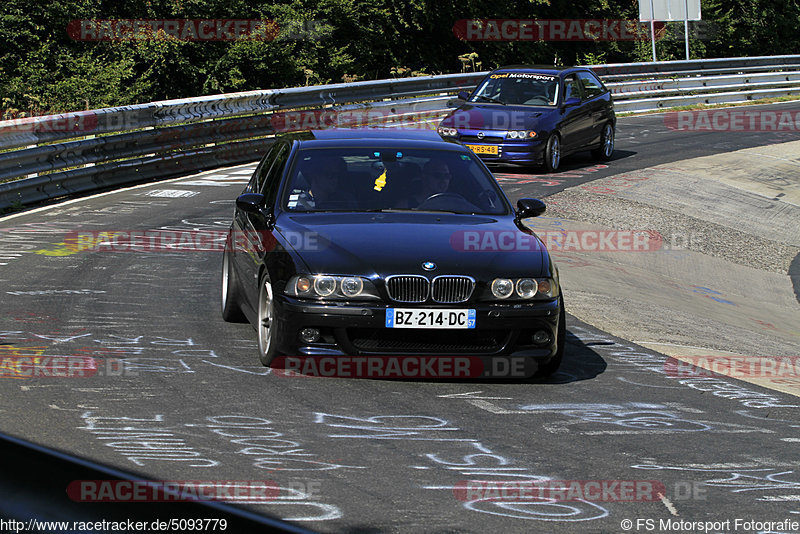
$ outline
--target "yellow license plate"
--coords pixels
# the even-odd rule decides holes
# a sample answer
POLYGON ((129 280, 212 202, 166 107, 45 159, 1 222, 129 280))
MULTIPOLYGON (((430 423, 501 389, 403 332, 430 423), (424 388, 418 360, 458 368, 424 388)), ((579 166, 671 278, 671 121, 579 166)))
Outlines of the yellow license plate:
POLYGON ((472 145, 468 144, 467 147, 471 149, 474 153, 479 154, 485 154, 498 155, 499 151, 498 146, 476 145, 472 145))

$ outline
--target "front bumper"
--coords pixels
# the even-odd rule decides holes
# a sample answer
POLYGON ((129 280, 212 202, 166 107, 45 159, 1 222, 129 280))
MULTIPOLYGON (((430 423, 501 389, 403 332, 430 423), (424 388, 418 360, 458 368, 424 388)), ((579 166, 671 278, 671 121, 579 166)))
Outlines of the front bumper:
POLYGON ((529 164, 540 164, 544 161, 543 156, 546 144, 542 138, 537 138, 533 140, 525 140, 513 141, 494 137, 483 140, 476 140, 473 135, 458 135, 457 140, 465 145, 471 145, 479 147, 497 147, 498 151, 497 155, 474 151, 479 158, 487 163, 506 163, 529 164))
POLYGON ((476 327, 472 329, 443 330, 435 329, 395 329, 386 327, 386 309, 395 306, 377 302, 341 303, 323 303, 293 298, 281 295, 275 298, 275 333, 280 353, 288 355, 344 355, 357 356, 380 355, 438 355, 527 356, 544 363, 556 354, 560 299, 533 302, 493 304, 485 303, 466 303, 462 305, 409 306, 430 309, 476 309, 476 327), (303 343, 299 336, 301 329, 310 327, 319 329, 322 334, 320 341, 315 343, 303 343), (532 339, 534 333, 543 330, 549 334, 549 342, 535 344, 532 339))

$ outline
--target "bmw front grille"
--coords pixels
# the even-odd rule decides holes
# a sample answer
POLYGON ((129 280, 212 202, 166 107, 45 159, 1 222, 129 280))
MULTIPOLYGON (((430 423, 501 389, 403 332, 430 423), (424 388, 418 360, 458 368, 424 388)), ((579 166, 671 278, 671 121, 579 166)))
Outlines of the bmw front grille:
POLYGON ((465 302, 470 298, 475 286, 475 279, 469 276, 451 275, 436 276, 431 283, 426 277, 419 275, 393 275, 386 278, 386 287, 389 297, 396 302, 411 303, 421 303, 426 301, 430 296, 434 302, 446 304, 465 302))
POLYGON ((420 303, 427 300, 429 293, 429 282, 426 277, 418 275, 396 275, 387 277, 386 282, 386 287, 390 298, 394 301, 408 303, 420 303))
POLYGON ((442 303, 458 303, 467 301, 470 297, 473 291, 475 284, 475 280, 467 276, 444 275, 433 278, 432 285, 432 298, 435 302, 442 303))

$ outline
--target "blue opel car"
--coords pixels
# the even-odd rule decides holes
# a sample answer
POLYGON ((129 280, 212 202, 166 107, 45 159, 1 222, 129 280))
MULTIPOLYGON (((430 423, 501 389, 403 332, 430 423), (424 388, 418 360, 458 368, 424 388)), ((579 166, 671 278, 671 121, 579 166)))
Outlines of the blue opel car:
POLYGON ((444 138, 458 140, 467 146, 486 163, 508 163, 528 165, 543 165, 548 172, 557 171, 563 156, 589 149, 595 158, 604 161, 612 158, 616 120, 611 93, 590 69, 578 67, 563 69, 523 65, 504 67, 493 71, 482 80, 472 94, 461 92, 458 98, 467 101, 444 118, 438 126, 438 132, 444 138))

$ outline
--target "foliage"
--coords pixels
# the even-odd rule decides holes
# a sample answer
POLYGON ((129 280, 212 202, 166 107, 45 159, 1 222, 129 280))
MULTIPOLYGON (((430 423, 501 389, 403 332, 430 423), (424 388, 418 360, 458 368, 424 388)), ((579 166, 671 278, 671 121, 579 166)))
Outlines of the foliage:
MULTIPOLYGON (((489 69, 509 63, 574 64, 651 61, 650 39, 635 41, 464 41, 457 38, 454 26, 457 20, 495 18, 534 19, 638 19, 637 0, 451 0, 284 0, 276 3, 263 0, 51 0, 45 4, 35 0, 7 0, 0 18, 0 110, 7 116, 84 109, 237 91, 489 69), (161 33, 157 39, 116 41, 77 41, 65 31, 71 21, 83 19, 260 19, 277 21, 280 31, 274 40, 182 41, 161 33)), ((800 5, 797 0, 702 0, 705 33, 691 39, 692 57, 720 57, 798 53, 800 49, 800 5)), ((684 59, 683 24, 673 23, 660 30, 665 34, 657 43, 658 60, 684 59)))

